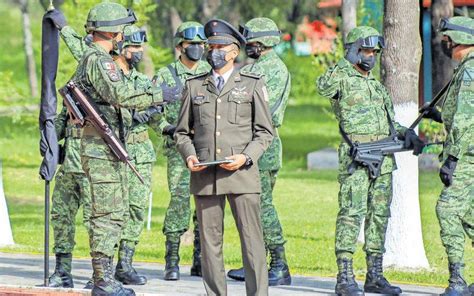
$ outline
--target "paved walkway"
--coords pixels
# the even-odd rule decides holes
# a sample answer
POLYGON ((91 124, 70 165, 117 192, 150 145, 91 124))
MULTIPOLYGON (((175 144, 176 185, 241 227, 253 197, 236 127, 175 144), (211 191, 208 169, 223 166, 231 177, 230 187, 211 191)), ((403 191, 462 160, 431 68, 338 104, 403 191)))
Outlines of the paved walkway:
MULTIPOLYGON (((181 266, 181 281, 172 282, 162 280, 164 266, 156 263, 144 263, 136 262, 135 266, 139 273, 146 275, 149 281, 147 285, 141 286, 130 286, 136 291, 137 295, 151 295, 184 296, 205 295, 205 291, 200 277, 189 277, 189 266, 181 266)), ((16 287, 21 287, 25 288, 34 287, 43 283, 43 256, 0 253, 0 295, 40 295, 33 293, 23 293, 19 294, 7 293, 2 293, 2 289, 16 287)), ((326 295, 333 295, 335 279, 301 276, 293 276, 293 282, 291 286, 270 287, 269 296, 289 295, 293 296, 326 295)), ((90 260, 80 259, 75 259, 73 263, 73 271, 75 287, 82 288, 92 274, 90 260)), ((442 293, 442 289, 436 288, 401 285, 405 295, 434 295, 442 293)), ((228 288, 229 296, 245 295, 245 287, 243 283, 228 280, 228 288)), ((72 290, 62 290, 67 295, 90 295, 86 290, 74 289, 72 290)), ((50 270, 54 270, 54 257, 50 257, 50 270)), ((52 295, 47 290, 43 290, 42 295, 52 295)))

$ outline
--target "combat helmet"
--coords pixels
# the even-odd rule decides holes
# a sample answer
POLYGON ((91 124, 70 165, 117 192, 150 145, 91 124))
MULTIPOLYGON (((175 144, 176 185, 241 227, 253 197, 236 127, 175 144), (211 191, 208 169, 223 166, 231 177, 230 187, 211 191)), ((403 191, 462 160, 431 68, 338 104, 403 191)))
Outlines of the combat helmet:
POLYGON ((204 26, 198 22, 192 21, 184 22, 177 28, 174 38, 174 45, 177 46, 183 42, 192 42, 199 43, 208 41, 206 35, 205 37, 204 26))
POLYGON ((134 45, 138 46, 143 45, 144 42, 147 42, 147 38, 146 31, 141 29, 135 25, 129 25, 125 27, 123 32, 124 34, 123 47, 134 45))
POLYGON ((385 41, 383 36, 375 29, 371 27, 367 26, 359 26, 352 29, 347 35, 345 42, 345 47, 347 48, 353 43, 360 39, 362 42, 360 48, 376 49, 381 49, 385 48, 385 41))
POLYGON ((264 47, 272 47, 278 45, 280 42, 280 38, 281 32, 274 21, 268 18, 263 17, 259 17, 250 20, 244 25, 239 28, 240 33, 246 38, 247 42, 257 42, 261 43, 264 47))
POLYGON ((132 10, 128 10, 120 4, 109 2, 103 2, 96 5, 90 10, 87 18, 87 22, 85 26, 87 34, 93 31, 108 32, 115 33, 122 32, 126 24, 132 24, 136 22, 136 17, 132 10))
POLYGON ((453 42, 457 44, 468 45, 474 45, 474 19, 467 17, 453 17, 448 19, 444 18, 440 20, 439 29, 444 36, 448 36, 453 42))

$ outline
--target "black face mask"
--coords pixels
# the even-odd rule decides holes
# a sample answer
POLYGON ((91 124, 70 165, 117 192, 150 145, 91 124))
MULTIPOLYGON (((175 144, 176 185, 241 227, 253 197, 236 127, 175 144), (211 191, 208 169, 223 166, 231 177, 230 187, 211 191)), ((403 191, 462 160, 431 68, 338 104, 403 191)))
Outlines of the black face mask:
POLYGON ((446 40, 442 40, 441 43, 441 48, 443 53, 450 58, 452 58, 453 48, 455 48, 451 45, 449 44, 452 43, 446 40))
POLYGON ((199 44, 192 44, 185 48, 183 48, 183 50, 184 54, 192 61, 196 61, 200 60, 204 52, 204 47, 199 44))
POLYGON ((375 55, 371 56, 367 56, 360 54, 360 56, 361 62, 357 64, 361 69, 368 72, 369 71, 375 66, 376 61, 376 57, 375 55))
POLYGON ((130 67, 133 68, 137 69, 138 65, 142 59, 143 57, 143 51, 140 51, 136 52, 130 52, 131 54, 131 58, 129 59, 127 59, 127 61, 130 67))
POLYGON ((207 60, 213 69, 220 69, 224 67, 228 62, 229 61, 226 61, 225 57, 227 53, 226 51, 218 49, 214 49, 210 51, 209 51, 207 56, 207 60))
POLYGON ((245 49, 246 53, 247 56, 253 59, 257 59, 261 56, 262 48, 260 45, 246 45, 245 49))

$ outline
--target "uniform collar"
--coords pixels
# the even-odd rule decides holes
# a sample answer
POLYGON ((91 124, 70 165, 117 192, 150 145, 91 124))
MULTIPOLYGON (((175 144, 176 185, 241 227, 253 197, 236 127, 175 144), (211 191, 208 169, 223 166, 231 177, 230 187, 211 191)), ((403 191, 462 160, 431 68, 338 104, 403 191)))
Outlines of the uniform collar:
POLYGON ((109 55, 110 55, 103 47, 93 42, 90 45, 90 47, 96 50, 106 54, 109 55))
POLYGON ((213 70, 211 72, 215 83, 217 84, 218 78, 220 76, 222 76, 224 80, 224 85, 225 85, 231 76, 234 71, 235 67, 234 67, 228 71, 222 75, 221 75, 217 73, 213 70))
POLYGON ((201 60, 199 61, 197 66, 194 70, 190 69, 183 64, 180 59, 177 59, 174 64, 178 76, 180 76, 184 74, 193 75, 191 76, 197 75, 208 72, 210 68, 210 67, 207 62, 201 60))
POLYGON ((278 56, 274 50, 272 48, 270 51, 260 56, 255 62, 256 64, 265 62, 265 61, 273 59, 278 58, 278 56))
POLYGON ((365 76, 360 73, 355 67, 354 65, 344 58, 341 58, 337 64, 338 67, 345 70, 347 74, 348 74, 351 76, 358 76, 365 79, 369 79, 371 80, 375 79, 372 73, 372 71, 369 71, 368 76, 365 76))

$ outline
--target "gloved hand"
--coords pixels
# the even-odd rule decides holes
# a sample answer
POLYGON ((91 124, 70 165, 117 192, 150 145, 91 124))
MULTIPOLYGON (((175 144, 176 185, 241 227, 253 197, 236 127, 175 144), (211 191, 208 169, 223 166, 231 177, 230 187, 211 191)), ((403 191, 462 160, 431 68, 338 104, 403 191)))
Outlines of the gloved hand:
POLYGON ((349 45, 349 47, 347 50, 345 57, 351 64, 355 65, 360 63, 361 62, 361 58, 359 52, 360 49, 362 44, 362 39, 359 39, 349 45))
POLYGON ((162 109, 163 110, 162 106, 150 106, 145 110, 140 112, 134 111, 132 117, 134 121, 141 124, 146 123, 148 122, 153 115, 160 113, 162 113, 162 109))
POLYGON ((163 135, 167 135, 173 138, 174 134, 176 130, 176 126, 172 125, 167 125, 169 126, 164 127, 162 133, 163 135))
POLYGON ((413 155, 417 155, 421 154, 425 144, 419 137, 415 132, 413 129, 407 129, 404 135, 404 148, 407 149, 413 149, 413 155))
POLYGON ((453 181, 453 175, 457 165, 457 158, 451 155, 450 154, 442 166, 439 175, 441 180, 443 184, 447 187, 451 186, 453 181))
POLYGON ((162 91, 163 101, 166 103, 171 103, 177 101, 181 99, 181 91, 179 87, 177 86, 172 87, 168 86, 169 85, 164 82, 160 85, 162 91))
POLYGON ((46 13, 46 17, 50 18, 53 22, 56 27, 60 30, 67 25, 67 22, 63 13, 60 11, 56 9, 53 10, 46 13))
POLYGON ((422 118, 431 119, 435 121, 440 123, 444 122, 442 120, 441 112, 437 110, 436 106, 430 107, 429 104, 425 104, 420 110, 420 113, 424 113, 422 118))

